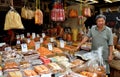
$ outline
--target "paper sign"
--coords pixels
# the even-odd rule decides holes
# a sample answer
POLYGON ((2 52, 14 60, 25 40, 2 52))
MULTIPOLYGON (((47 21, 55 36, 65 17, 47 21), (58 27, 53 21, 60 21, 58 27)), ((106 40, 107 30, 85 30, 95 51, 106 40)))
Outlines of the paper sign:
POLYGON ((24 34, 19 35, 21 36, 21 39, 25 38, 24 34))
POLYGON ((35 50, 36 50, 40 48, 40 42, 35 42, 35 50))
POLYGON ((31 36, 30 35, 30 33, 27 33, 27 37, 31 36))
POLYGON ((20 39, 20 35, 16 35, 16 39, 20 39))
POLYGON ((13 49, 10 47, 5 47, 5 49, 3 50, 7 51, 11 51, 13 49))
POLYGON ((21 40, 17 40, 16 44, 21 44, 20 41, 21 40))
POLYGON ((27 43, 30 43, 31 40, 29 39, 27 39, 27 43))
POLYGON ((53 48, 52 43, 48 43, 48 48, 49 50, 53 50, 53 48))
POLYGON ((36 36, 36 37, 40 37, 38 33, 36 36))
POLYGON ((27 52, 28 51, 27 44, 25 43, 23 44, 21 44, 22 53, 23 52, 27 52))
POLYGON ((41 77, 51 77, 51 74, 41 74, 41 77))
POLYGON ((64 40, 60 40, 60 47, 63 48, 64 48, 64 40))
POLYGON ((1 47, 7 43, 0 43, 0 47, 1 47))
POLYGON ((42 33, 42 38, 45 38, 46 34, 45 36, 45 33, 42 33))
POLYGON ((52 36, 50 39, 50 42, 54 42, 54 38, 52 36))
POLYGON ((40 43, 43 43, 43 38, 40 38, 40 43))
POLYGON ((35 39, 36 36, 35 33, 32 33, 32 39, 35 39))

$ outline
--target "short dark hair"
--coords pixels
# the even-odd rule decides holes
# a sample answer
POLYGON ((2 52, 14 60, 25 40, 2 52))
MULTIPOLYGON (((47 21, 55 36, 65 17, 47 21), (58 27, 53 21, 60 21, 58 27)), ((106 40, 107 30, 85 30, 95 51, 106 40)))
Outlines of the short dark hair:
POLYGON ((104 20, 106 20, 106 16, 102 14, 100 14, 96 16, 96 20, 99 18, 104 18, 104 20))

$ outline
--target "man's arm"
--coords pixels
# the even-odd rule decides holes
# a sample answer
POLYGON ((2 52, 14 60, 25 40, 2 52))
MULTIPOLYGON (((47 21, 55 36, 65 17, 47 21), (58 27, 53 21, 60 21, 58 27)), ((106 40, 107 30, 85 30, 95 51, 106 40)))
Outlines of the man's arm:
POLYGON ((88 36, 85 36, 82 40, 77 47, 78 50, 81 46, 81 45, 85 43, 89 38, 88 36))
POLYGON ((110 62, 113 58, 113 45, 109 45, 109 52, 108 61, 110 62))

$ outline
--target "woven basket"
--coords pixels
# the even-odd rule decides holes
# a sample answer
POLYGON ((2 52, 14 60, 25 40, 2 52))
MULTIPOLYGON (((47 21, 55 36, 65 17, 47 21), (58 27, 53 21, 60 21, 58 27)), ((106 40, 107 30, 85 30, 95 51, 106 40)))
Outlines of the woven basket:
POLYGON ((110 67, 114 68, 115 69, 120 70, 120 60, 112 60, 112 62, 110 62, 110 67))
POLYGON ((116 45, 116 49, 120 50, 120 45, 116 45))

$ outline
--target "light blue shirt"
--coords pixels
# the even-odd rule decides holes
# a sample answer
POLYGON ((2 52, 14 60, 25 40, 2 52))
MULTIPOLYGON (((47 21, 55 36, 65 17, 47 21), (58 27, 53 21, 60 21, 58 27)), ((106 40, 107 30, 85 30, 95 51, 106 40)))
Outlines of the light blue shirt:
POLYGON ((94 26, 92 26, 92 27, 88 33, 87 36, 92 38, 92 50, 96 50, 100 47, 102 46, 103 47, 103 51, 102 55, 104 60, 108 60, 109 50, 109 45, 113 45, 113 38, 112 31, 109 27, 105 26, 104 25, 104 29, 102 31, 98 31, 98 29, 96 25, 94 26))

